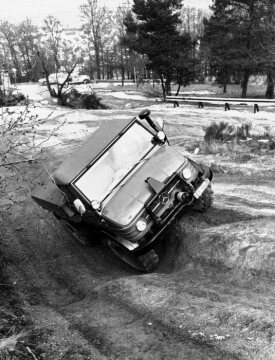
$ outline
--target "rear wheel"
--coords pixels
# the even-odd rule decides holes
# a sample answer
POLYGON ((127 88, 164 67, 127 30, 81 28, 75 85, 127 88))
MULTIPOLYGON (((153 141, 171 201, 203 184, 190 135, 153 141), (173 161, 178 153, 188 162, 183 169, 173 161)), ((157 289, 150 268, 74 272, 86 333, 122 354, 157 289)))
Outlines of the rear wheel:
POLYGON ((211 187, 211 183, 206 189, 199 199, 198 199, 194 201, 192 209, 198 211, 203 212, 207 211, 210 207, 212 207, 214 197, 212 188, 211 187))
POLYGON ((146 253, 142 255, 138 256, 130 252, 130 251, 120 244, 114 241, 108 240, 108 245, 112 252, 117 256, 125 263, 136 270, 139 271, 147 273, 155 269, 157 266, 159 262, 159 258, 155 251, 153 249, 146 253))
POLYGON ((88 78, 87 80, 86 78, 83 82, 83 84, 88 84, 89 82, 88 78))

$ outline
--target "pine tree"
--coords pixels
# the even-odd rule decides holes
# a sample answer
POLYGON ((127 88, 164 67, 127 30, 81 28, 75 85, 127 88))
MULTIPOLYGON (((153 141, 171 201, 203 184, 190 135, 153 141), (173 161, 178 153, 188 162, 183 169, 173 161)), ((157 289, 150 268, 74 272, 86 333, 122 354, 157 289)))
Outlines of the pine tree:
MULTIPOLYGON (((125 20, 128 41, 131 48, 137 52, 146 55, 147 59, 147 67, 155 73, 161 80, 162 87, 164 96, 171 93, 171 82, 179 72, 179 65, 183 65, 185 59, 189 52, 192 43, 190 39, 187 35, 180 35, 178 28, 181 21, 180 18, 181 0, 134 0, 132 11, 125 20)), ((183 72, 179 74, 183 77, 185 73, 183 72)))
POLYGON ((270 11, 272 0, 240 0, 236 1, 228 0, 215 0, 212 8, 213 14, 209 20, 205 20, 205 26, 204 45, 208 50, 210 64, 215 71, 218 81, 225 86, 233 75, 237 74, 241 74, 242 97, 246 97, 247 93, 247 86, 250 75, 267 72, 267 68, 273 67, 273 52, 275 28, 271 26, 270 11))

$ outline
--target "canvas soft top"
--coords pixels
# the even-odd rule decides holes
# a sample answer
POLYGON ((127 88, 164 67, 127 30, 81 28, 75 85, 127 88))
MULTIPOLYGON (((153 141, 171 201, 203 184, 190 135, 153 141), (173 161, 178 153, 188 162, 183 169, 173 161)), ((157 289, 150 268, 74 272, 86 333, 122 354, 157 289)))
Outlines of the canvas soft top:
POLYGON ((56 170, 53 175, 56 184, 61 185, 67 185, 71 183, 75 177, 93 161, 110 143, 116 137, 136 118, 132 119, 114 119, 102 122, 100 126, 83 145, 72 153, 56 170))

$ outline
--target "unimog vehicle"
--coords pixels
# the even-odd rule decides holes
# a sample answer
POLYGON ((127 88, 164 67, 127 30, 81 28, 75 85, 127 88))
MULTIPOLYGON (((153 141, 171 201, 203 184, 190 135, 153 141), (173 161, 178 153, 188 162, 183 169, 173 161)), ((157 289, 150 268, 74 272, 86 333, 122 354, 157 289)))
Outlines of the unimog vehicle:
POLYGON ((159 258, 154 249, 156 243, 163 235, 168 226, 183 216, 186 210, 195 207, 200 210, 206 210, 212 204, 212 192, 211 187, 212 173, 209 167, 197 163, 181 154, 175 149, 171 147, 163 130, 163 124, 161 120, 153 121, 150 117, 150 110, 144 110, 138 116, 128 120, 121 120, 115 119, 103 121, 101 125, 84 144, 65 160, 54 172, 51 180, 40 186, 33 192, 32 197, 39 205, 53 213, 70 231, 76 239, 85 244, 99 239, 106 240, 110 248, 120 259, 139 271, 148 272, 154 269, 158 264, 159 258))

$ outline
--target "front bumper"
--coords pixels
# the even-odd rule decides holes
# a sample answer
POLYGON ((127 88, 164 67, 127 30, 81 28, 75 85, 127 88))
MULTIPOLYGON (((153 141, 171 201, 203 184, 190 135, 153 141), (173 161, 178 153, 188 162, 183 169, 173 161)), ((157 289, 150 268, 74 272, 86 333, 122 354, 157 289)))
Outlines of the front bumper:
POLYGON ((147 221, 148 225, 147 232, 144 234, 139 233, 142 237, 138 240, 134 241, 129 239, 128 236, 124 237, 122 233, 119 235, 117 230, 116 232, 118 236, 115 240, 128 248, 128 250, 138 255, 144 253, 154 246, 155 241, 159 239, 168 226, 178 219, 181 218, 185 210, 191 206, 195 200, 199 198, 210 184, 210 180, 205 172, 202 173, 196 180, 189 184, 182 179, 178 173, 174 174, 168 183, 163 186, 149 201, 145 206, 144 214, 142 217, 147 221), (181 193, 184 194, 182 200, 178 200, 177 193, 181 193), (166 200, 168 195, 168 200, 166 200))
MULTIPOLYGON (((156 199, 159 194, 150 202, 146 208, 150 216, 153 220, 156 231, 151 238, 147 236, 144 240, 140 242, 139 247, 132 251, 137 254, 143 253, 153 247, 154 242, 161 236, 168 226, 174 222, 181 217, 185 210, 191 206, 194 200, 200 198, 206 189, 211 183, 209 179, 201 178, 195 189, 189 188, 189 193, 183 201, 178 201, 172 209, 168 209, 168 212, 164 211, 161 214, 165 216, 158 216, 150 210, 150 205, 154 204, 156 199)), ((166 190, 164 188, 161 193, 166 190)), ((185 188, 187 183, 184 183, 185 188)), ((180 178, 177 175, 176 178, 180 178)), ((184 181, 181 178, 180 181, 184 181)))
POLYGON ((148 213, 155 224, 159 226, 162 226, 167 223, 173 214, 177 212, 177 210, 181 208, 191 204, 193 202, 194 186, 185 182, 180 176, 176 173, 164 187, 146 204, 145 208, 148 213), (178 192, 184 194, 183 199, 178 201, 177 197, 178 192))

